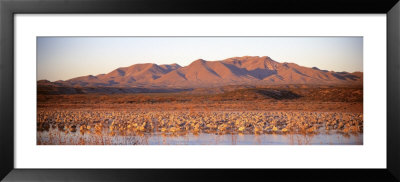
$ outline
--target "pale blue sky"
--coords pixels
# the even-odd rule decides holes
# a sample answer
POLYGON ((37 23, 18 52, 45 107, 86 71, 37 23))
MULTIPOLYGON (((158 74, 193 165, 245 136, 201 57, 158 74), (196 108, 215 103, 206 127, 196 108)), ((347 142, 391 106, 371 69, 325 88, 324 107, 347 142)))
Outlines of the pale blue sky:
POLYGON ((37 80, 46 79, 51 81, 64 80, 80 76, 93 75, 110 72, 116 68, 128 66, 139 63, 145 63, 168 64, 177 63, 182 66, 186 66, 196 59, 204 59, 208 61, 220 60, 232 57, 251 56, 268 56, 279 62, 292 62, 304 66, 336 71, 345 71, 350 72, 359 71, 363 71, 363 37, 38 37, 37 40, 37 80))

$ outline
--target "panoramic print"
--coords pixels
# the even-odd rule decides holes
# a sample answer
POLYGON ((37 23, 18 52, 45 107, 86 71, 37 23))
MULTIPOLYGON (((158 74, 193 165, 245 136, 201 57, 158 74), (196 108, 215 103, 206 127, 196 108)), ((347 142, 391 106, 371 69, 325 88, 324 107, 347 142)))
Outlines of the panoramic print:
POLYGON ((363 37, 358 37, 37 37, 37 145, 363 145, 363 37))

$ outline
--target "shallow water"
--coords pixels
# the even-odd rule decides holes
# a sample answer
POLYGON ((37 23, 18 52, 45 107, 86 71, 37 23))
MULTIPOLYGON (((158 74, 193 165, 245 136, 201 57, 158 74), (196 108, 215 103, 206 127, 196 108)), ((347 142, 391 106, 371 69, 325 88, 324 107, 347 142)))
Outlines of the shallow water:
POLYGON ((37 132, 37 144, 40 145, 363 145, 363 134, 345 134, 333 132, 329 133, 309 134, 305 135, 301 134, 237 134, 228 134, 202 133, 195 135, 191 133, 181 133, 177 135, 158 133, 132 133, 121 135, 119 135, 105 131, 101 133, 90 133, 73 132, 65 133, 56 129, 51 129, 48 131, 37 132))

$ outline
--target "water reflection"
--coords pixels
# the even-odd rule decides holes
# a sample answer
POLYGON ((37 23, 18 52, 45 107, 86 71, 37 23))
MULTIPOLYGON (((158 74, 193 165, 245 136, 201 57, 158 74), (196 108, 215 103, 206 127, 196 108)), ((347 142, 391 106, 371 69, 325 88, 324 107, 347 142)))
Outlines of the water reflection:
POLYGON ((110 132, 108 130, 96 131, 87 131, 76 129, 80 131, 62 131, 55 128, 49 128, 47 131, 37 131, 37 144, 40 145, 363 145, 363 134, 322 133, 316 134, 250 134, 232 133, 228 134, 214 133, 200 133, 196 134, 184 132, 179 133, 169 134, 158 132, 153 133, 135 132, 120 132, 122 133, 110 132))

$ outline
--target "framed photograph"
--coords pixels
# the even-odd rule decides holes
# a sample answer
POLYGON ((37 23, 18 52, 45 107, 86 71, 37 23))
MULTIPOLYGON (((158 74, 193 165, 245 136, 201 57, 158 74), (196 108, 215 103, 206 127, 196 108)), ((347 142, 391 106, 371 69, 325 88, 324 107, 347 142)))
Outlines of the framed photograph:
POLYGON ((102 0, 97 2, 80 0, 71 1, 1 1, 1 108, 0 113, 1 168, 0 179, 7 181, 64 181, 146 181, 163 180, 184 181, 188 179, 219 181, 231 177, 240 180, 270 179, 276 181, 318 181, 322 179, 329 181, 353 180, 400 181, 398 105, 399 101, 399 5, 397 1, 377 2, 340 1, 318 2, 264 1, 237 2, 219 1, 117 1, 102 0))

